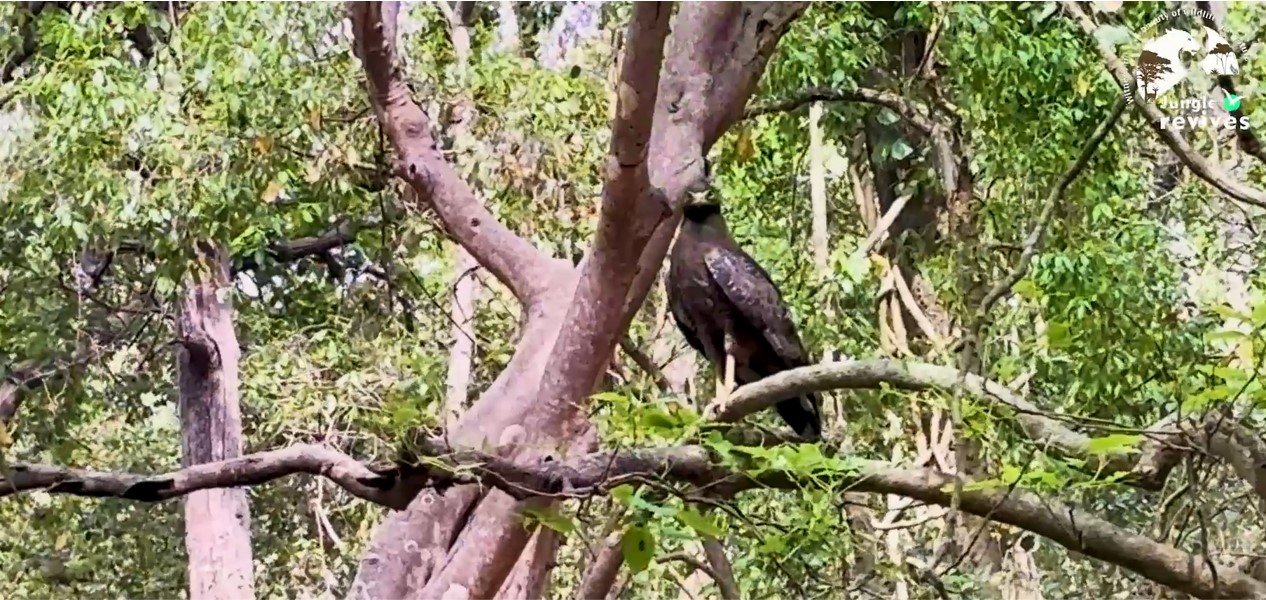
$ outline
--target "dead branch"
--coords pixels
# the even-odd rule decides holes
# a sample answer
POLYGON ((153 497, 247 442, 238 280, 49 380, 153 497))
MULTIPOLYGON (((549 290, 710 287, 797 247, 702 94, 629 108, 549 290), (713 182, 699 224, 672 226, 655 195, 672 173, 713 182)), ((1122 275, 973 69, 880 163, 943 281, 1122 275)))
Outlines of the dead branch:
POLYGON ((0 479, 0 497, 40 489, 49 493, 93 497, 111 497, 144 502, 157 502, 184 496, 199 490, 257 485, 299 473, 304 473, 326 477, 355 496, 388 507, 403 508, 410 499, 391 494, 397 484, 396 467, 369 467, 338 451, 326 446, 303 444, 282 449, 248 455, 228 460, 200 464, 162 475, 148 475, 103 472, 42 465, 14 464, 10 472, 0 479))
MULTIPOLYGON (((1161 138, 1191 171, 1217 189, 1237 200, 1251 204, 1266 207, 1266 193, 1237 180, 1223 170, 1206 160, 1197 150, 1193 148, 1179 131, 1163 127, 1165 116, 1156 106, 1147 102, 1141 94, 1134 94, 1134 104, 1145 116, 1148 122, 1161 138)), ((1134 82, 1126 65, 1108 44, 1096 41, 1095 46, 1110 73, 1123 90, 1129 90, 1134 82)), ((1086 12, 1075 2, 1064 0, 1062 5, 1090 38, 1098 40, 1096 33, 1098 27, 1086 12)))
POLYGON ((348 4, 354 32, 356 54, 363 63, 372 104, 396 152, 397 174, 416 191, 416 196, 436 213, 448 233, 467 249, 476 260, 508 287, 522 303, 530 306, 549 282, 561 263, 553 260, 502 224, 476 200, 474 193, 442 155, 433 134, 431 120, 412 99, 397 63, 395 40, 398 3, 352 2, 348 4))

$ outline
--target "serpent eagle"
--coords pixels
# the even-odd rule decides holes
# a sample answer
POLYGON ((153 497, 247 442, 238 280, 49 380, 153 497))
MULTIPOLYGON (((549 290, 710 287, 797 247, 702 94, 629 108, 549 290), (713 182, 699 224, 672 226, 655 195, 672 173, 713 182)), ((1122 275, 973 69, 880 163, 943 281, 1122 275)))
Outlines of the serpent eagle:
MULTIPOLYGON (((809 364, 809 358, 779 291, 765 270, 730 237, 718 203, 695 200, 685 208, 683 221, 671 254, 666 286, 670 310, 685 339, 712 364, 718 375, 718 395, 726 399, 734 386, 751 383, 780 372, 809 364)), ((782 400, 776 406, 779 416, 801 436, 814 440, 821 435, 820 398, 810 395, 782 400)))

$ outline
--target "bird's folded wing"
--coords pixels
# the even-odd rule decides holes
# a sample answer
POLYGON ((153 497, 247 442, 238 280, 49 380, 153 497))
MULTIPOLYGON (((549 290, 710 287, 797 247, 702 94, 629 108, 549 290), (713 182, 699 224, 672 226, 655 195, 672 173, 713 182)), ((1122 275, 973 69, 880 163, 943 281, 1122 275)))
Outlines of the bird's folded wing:
POLYGON ((790 315, 790 311, 784 302, 779 291, 763 268, 745 253, 721 247, 714 247, 708 251, 705 261, 710 274, 739 314, 754 328, 759 329, 776 354, 790 367, 807 364, 807 356, 790 315))

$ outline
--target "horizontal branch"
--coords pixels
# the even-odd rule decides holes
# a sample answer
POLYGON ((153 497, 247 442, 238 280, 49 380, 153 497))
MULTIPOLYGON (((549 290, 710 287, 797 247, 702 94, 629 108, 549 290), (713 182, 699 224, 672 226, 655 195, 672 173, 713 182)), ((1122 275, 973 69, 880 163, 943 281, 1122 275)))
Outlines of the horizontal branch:
MULTIPOLYGON (((737 422, 745 417, 768 409, 780 401, 809 393, 845 389, 877 389, 885 385, 900 389, 917 391, 934 389, 951 392, 960 379, 958 369, 924 363, 874 359, 821 364, 786 371, 739 388, 724 402, 714 402, 705 409, 705 415, 719 422, 737 422)), ((1145 489, 1158 489, 1177 462, 1166 451, 1169 445, 1149 440, 1144 446, 1142 454, 1123 451, 1105 454, 1090 454, 1090 437, 1070 429, 1049 416, 1037 406, 1003 385, 968 373, 962 391, 978 401, 1004 407, 1014 412, 1021 427, 1034 442, 1086 460, 1088 470, 1109 475, 1119 472, 1131 473, 1128 481, 1145 489)), ((1178 432, 1157 430, 1158 434, 1178 432)))
POLYGON ((256 485, 295 474, 304 473, 326 477, 357 497, 392 508, 403 509, 410 499, 392 493, 397 490, 396 467, 369 467, 334 449, 318 445, 304 444, 217 462, 200 464, 167 474, 153 475, 91 471, 43 465, 14 464, 9 473, 0 478, 0 497, 40 489, 49 493, 93 497, 111 497, 146 502, 157 502, 184 496, 199 490, 256 485))
MULTIPOLYGON (((289 263, 312 257, 321 256, 331 251, 354 243, 361 232, 367 229, 378 226, 378 219, 370 219, 362 221, 344 220, 328 231, 318 236, 306 237, 270 243, 265 250, 270 259, 279 263, 289 263)), ((235 258, 233 273, 254 270, 261 266, 254 255, 248 255, 235 258)))
POLYGON ((744 119, 750 119, 771 114, 790 112, 816 102, 857 102, 878 105, 888 108, 909 122, 926 135, 932 135, 937 126, 930 116, 930 111, 919 103, 895 93, 870 88, 836 89, 823 87, 807 89, 785 99, 750 107, 744 113, 744 119))
MULTIPOLYGON (((724 465, 704 447, 692 446, 591 453, 566 462, 551 460, 525 466, 477 451, 451 452, 441 441, 429 440, 418 446, 424 452, 437 451, 412 469, 427 473, 429 485, 439 487, 459 481, 492 485, 517 498, 537 497, 576 498, 603 494, 620 485, 651 482, 688 483, 698 487, 724 486, 734 491, 759 487, 796 488, 808 483, 805 474, 766 468, 757 475, 738 472, 724 465)), ((415 475, 397 476, 398 469, 364 466, 333 449, 309 444, 192 467, 163 476, 112 474, 33 465, 15 465, 11 477, 0 481, 0 496, 38 488, 57 493, 151 501, 170 499, 200 489, 256 484, 298 472, 323 475, 359 497, 400 509, 409 502, 401 484, 415 475)), ((1155 582, 1203 598, 1266 597, 1266 584, 1228 567, 1220 566, 1117 526, 1094 515, 1023 490, 979 489, 963 478, 958 506, 967 512, 1034 532, 1070 549, 1128 569, 1155 582)), ((949 506, 957 478, 928 469, 897 468, 878 461, 855 461, 857 471, 841 475, 837 488, 857 492, 900 495, 940 506, 949 506)))

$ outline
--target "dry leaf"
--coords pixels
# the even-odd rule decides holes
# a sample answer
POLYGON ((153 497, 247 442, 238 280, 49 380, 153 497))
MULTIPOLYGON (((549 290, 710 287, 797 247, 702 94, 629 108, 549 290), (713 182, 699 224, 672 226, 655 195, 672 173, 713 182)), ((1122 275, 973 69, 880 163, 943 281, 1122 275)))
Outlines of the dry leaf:
POLYGON ((618 94, 620 118, 623 120, 631 120, 637 108, 639 100, 637 92, 631 86, 624 82, 621 82, 618 88, 618 94))
POLYGON ((742 127, 739 132, 735 147, 737 156, 739 162, 746 162, 752 159, 755 154, 755 149, 750 127, 742 127))
POLYGON ((315 108, 308 112, 307 118, 309 125, 315 130, 319 130, 321 125, 321 114, 319 109, 315 108))
POLYGON ((273 140, 271 136, 260 136, 255 139, 255 148, 261 153, 266 154, 270 152, 273 146, 273 140))
POLYGON ((309 183, 316 183, 321 177, 321 173, 319 168, 316 163, 308 164, 305 180, 309 183))
POLYGON ((265 202, 272 203, 276 201, 282 191, 281 185, 276 182, 270 182, 262 194, 262 198, 265 202))

